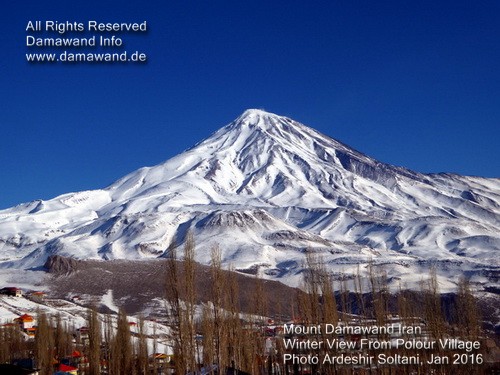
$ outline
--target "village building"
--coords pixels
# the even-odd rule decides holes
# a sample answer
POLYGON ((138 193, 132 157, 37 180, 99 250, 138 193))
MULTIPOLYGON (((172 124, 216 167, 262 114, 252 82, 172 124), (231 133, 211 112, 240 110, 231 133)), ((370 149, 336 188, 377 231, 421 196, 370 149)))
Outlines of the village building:
POLYGON ((14 322, 18 323, 20 327, 23 331, 34 328, 35 324, 35 320, 34 317, 28 314, 23 314, 18 318, 14 319, 14 322))
POLYGON ((16 287, 5 287, 1 289, 0 290, 0 294, 9 296, 18 297, 22 297, 22 290, 16 287))
POLYGON ((35 299, 41 300, 45 298, 46 294, 45 292, 41 291, 34 291, 30 293, 29 296, 35 299))

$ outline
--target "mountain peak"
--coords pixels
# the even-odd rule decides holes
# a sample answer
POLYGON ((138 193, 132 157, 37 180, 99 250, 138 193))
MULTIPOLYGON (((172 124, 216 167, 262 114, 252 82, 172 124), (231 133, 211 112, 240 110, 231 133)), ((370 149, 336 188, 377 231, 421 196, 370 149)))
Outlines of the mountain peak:
POLYGON ((246 109, 232 124, 238 127, 261 128, 259 129, 267 130, 274 125, 281 116, 259 109, 246 109))
POLYGON ((240 115, 238 119, 243 120, 247 119, 250 120, 262 117, 266 118, 267 117, 279 117, 279 116, 273 113, 271 113, 261 109, 247 109, 240 115))

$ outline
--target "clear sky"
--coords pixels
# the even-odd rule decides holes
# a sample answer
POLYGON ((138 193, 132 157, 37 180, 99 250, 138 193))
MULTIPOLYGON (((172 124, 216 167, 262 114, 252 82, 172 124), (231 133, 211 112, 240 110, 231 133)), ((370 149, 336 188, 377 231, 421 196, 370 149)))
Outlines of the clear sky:
POLYGON ((70 2, 71 1, 5 1, 1 11, 0 108, 1 145, 0 150, 0 209, 35 199, 49 199, 63 193, 104 187, 135 169, 164 161, 196 143, 235 118, 247 108, 260 108, 298 120, 381 161, 423 172, 450 172, 500 178, 500 1, 354 1, 159 1, 151 2, 131 0, 70 2), (127 49, 137 49, 148 53, 148 64, 102 65, 29 64, 25 60, 26 27, 29 20, 124 22, 148 22, 147 35, 122 34, 127 49))

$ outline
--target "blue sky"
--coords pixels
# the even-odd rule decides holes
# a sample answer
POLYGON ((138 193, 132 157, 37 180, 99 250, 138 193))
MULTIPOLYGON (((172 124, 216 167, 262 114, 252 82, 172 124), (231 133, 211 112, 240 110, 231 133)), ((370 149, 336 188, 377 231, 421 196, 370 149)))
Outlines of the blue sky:
POLYGON ((500 3, 496 1, 273 1, 172 1, 144 4, 138 1, 70 2, 28 0, 4 3, 1 15, 1 88, 0 209, 35 199, 49 199, 63 193, 104 187, 137 168, 162 162, 196 143, 232 120, 247 108, 259 108, 291 117, 384 162, 407 167, 422 172, 451 172, 500 178, 500 3), (125 22, 149 22, 147 36, 122 35, 128 49, 145 51, 149 62, 144 65, 95 65, 28 64, 25 60, 25 28, 29 20, 125 22))

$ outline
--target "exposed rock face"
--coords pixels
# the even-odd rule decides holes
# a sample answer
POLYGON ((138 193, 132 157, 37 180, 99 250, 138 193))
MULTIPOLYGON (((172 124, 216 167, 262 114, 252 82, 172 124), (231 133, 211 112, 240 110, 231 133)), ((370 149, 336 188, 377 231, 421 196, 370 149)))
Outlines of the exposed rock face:
POLYGON ((44 266, 47 270, 50 273, 58 275, 63 274, 69 274, 77 270, 77 268, 79 261, 75 259, 61 256, 57 255, 52 255, 48 257, 48 258, 44 266))

